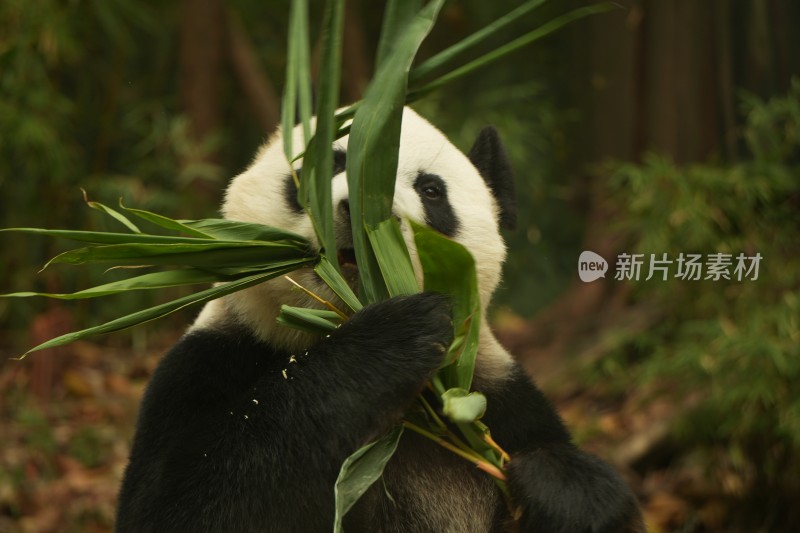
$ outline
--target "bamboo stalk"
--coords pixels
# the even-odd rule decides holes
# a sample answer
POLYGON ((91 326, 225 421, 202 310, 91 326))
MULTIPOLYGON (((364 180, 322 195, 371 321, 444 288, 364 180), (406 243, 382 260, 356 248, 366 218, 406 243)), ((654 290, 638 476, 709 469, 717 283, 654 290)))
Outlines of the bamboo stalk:
POLYGON ((451 443, 432 433, 408 421, 404 420, 403 425, 407 428, 433 441, 462 458, 470 462, 483 471, 500 481, 506 482, 506 476, 499 468, 487 462, 476 454, 471 454, 455 446, 451 443))

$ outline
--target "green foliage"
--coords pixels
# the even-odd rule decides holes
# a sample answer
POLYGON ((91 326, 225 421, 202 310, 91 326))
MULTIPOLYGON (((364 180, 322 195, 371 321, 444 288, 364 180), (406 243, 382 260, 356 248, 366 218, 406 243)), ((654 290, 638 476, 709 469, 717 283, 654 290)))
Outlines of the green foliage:
MULTIPOLYGON (((89 189, 95 195, 115 198, 123 195, 130 201, 152 208, 191 204, 195 210, 213 209, 194 198, 191 188, 183 187, 195 179, 218 179, 221 169, 201 161, 220 139, 197 144, 189 139, 187 121, 177 112, 175 95, 172 55, 175 47, 170 36, 176 26, 175 10, 155 1, 123 0, 79 2, 9 0, 0 3, 0 142, 0 185, 3 191, 0 227, 28 226, 106 229, 113 224, 83 208, 79 186, 89 189)), ((98 274, 82 270, 48 271, 37 277, 34 266, 63 249, 58 243, 24 235, 2 235, 3 250, 14 252, 0 255, 0 270, 7 273, 0 282, 0 293, 15 287, 33 287, 50 293, 65 286, 87 286, 98 274)), ((16 300, 13 304, 0 301, 0 319, 6 328, 3 341, 11 344, 17 331, 24 331, 36 307, 16 300)), ((80 321, 87 316, 108 317, 153 301, 143 294, 112 305, 101 301, 80 306, 74 312, 80 321)))
MULTIPOLYGON (((421 44, 432 28, 443 2, 434 0, 413 15, 407 13, 392 20, 396 26, 392 29, 388 17, 383 29, 393 37, 393 43, 387 45, 384 38, 380 47, 383 54, 374 79, 367 88, 363 102, 353 121, 351 134, 348 140, 347 176, 351 209, 353 242, 360 275, 360 287, 367 302, 374 302, 385 298, 389 293, 384 284, 378 281, 382 279, 380 269, 386 270, 389 265, 380 265, 380 259, 369 242, 367 231, 376 231, 381 223, 390 218, 399 155, 399 141, 403 109, 406 98, 409 70, 421 44)), ((389 2, 388 15, 397 14, 400 10, 393 7, 400 0, 389 2)), ((402 263, 408 269, 410 262, 402 263)))
POLYGON ((471 389, 474 367, 478 348, 477 344, 481 320, 481 309, 478 295, 477 276, 474 260, 468 251, 462 246, 425 227, 414 225, 418 255, 424 276, 424 290, 448 295, 452 298, 454 324, 462 326, 456 328, 454 341, 446 358, 446 365, 440 373, 441 381, 434 381, 438 394, 443 394, 451 388, 471 389))
POLYGON ((397 425, 379 439, 362 447, 347 458, 341 468, 335 484, 335 490, 336 510, 333 528, 335 533, 343 533, 342 521, 344 516, 373 483, 381 477, 385 466, 393 455, 398 445, 404 430, 403 425, 397 425))
MULTIPOLYGON (((459 66, 450 64, 466 50, 495 34, 544 0, 533 0, 497 22, 431 59, 426 70, 418 71, 417 79, 447 67, 451 69, 409 93, 408 82, 415 56, 434 24, 444 1, 411 4, 390 0, 379 47, 377 72, 360 104, 337 117, 334 110, 338 101, 344 1, 327 1, 321 33, 321 64, 316 119, 313 125, 310 116, 310 81, 308 5, 305 0, 292 1, 287 78, 282 123, 287 129, 298 110, 304 133, 304 166, 297 180, 300 202, 311 217, 323 251, 319 269, 354 310, 361 305, 337 273, 330 195, 331 144, 346 114, 352 117, 347 164, 355 252, 359 263, 361 296, 368 304, 392 295, 414 293, 418 288, 398 222, 391 215, 403 105, 503 57, 578 18, 610 9, 610 3, 575 10, 459 66)), ((88 205, 122 224, 130 233, 117 233, 16 228, 17 232, 41 234, 87 242, 89 246, 63 252, 47 263, 109 263, 115 266, 168 266, 176 270, 142 275, 71 294, 37 292, 17 293, 9 296, 45 295, 63 299, 81 299, 138 289, 154 289, 213 280, 221 282, 211 288, 47 341, 30 351, 57 346, 93 335, 116 331, 240 290, 294 269, 313 260, 305 244, 276 230, 216 220, 183 221, 120 205, 122 212, 88 200, 88 205), (188 238, 144 233, 125 215, 132 214, 163 229, 181 232, 188 238)), ((433 378, 432 387, 442 398, 445 412, 467 442, 456 436, 422 398, 422 409, 410 414, 417 419, 422 412, 435 434, 409 420, 374 446, 361 449, 345 463, 337 487, 337 528, 342 515, 367 487, 379 477, 405 426, 427 436, 493 475, 507 495, 502 469, 508 457, 491 439, 488 428, 479 422, 486 408, 484 395, 470 392, 481 316, 474 265, 468 251, 427 229, 414 228, 427 289, 450 294, 454 302, 455 341, 450 348, 444 370, 433 378)), ((278 322, 314 332, 330 332, 346 314, 334 308, 321 312, 283 306, 278 322)), ((120 36, 122 49, 129 47, 129 36, 119 25, 119 15, 132 16, 127 0, 120 0, 95 8, 100 21, 120 36)), ((292 162, 297 152, 289 135, 284 140, 285 157, 292 162)))
POLYGON ((454 422, 459 423, 469 423, 482 418, 485 413, 487 404, 486 398, 482 393, 474 392, 459 388, 450 388, 442 396, 443 405, 442 410, 447 417, 454 422))
POLYGON ((41 234, 90 244, 84 247, 66 251, 51 259, 45 267, 55 263, 81 264, 92 263, 110 263, 114 269, 126 266, 137 268, 157 266, 173 269, 139 275, 68 294, 33 292, 22 292, 0 295, 5 298, 37 296, 73 300, 170 287, 218 282, 212 287, 119 317, 104 323, 56 337, 30 349, 26 353, 62 345, 91 336, 123 330, 151 320, 159 319, 190 306, 201 304, 287 273, 316 260, 316 256, 311 253, 307 241, 299 236, 277 228, 220 219, 200 220, 175 220, 147 211, 122 207, 126 211, 160 228, 184 233, 192 237, 144 233, 123 214, 96 202, 89 205, 120 222, 132 233, 122 233, 16 228, 0 230, 24 233, 41 234))
MULTIPOLYGON (((575 19, 609 8, 603 3, 592 9, 577 10, 525 34, 522 38, 497 48, 407 95, 411 64, 437 16, 443 2, 430 2, 415 13, 410 4, 392 0, 387 6, 379 48, 377 74, 366 90, 365 98, 339 116, 354 114, 348 144, 347 172, 353 240, 358 264, 361 296, 368 304, 393 295, 414 293, 418 289, 398 223, 391 216, 403 104, 491 62, 575 19)), ((425 228, 414 227, 416 242, 424 277, 425 289, 452 295, 454 303, 455 338, 443 368, 432 380, 432 388, 440 395, 445 412, 467 442, 453 434, 424 399, 420 399, 423 409, 411 413, 404 426, 433 440, 492 474, 503 492, 507 494, 502 469, 508 457, 491 439, 488 428, 478 421, 485 410, 485 396, 470 391, 481 319, 474 262, 464 248, 425 228)), ((298 181, 298 200, 311 216, 322 248, 322 270, 335 287, 344 285, 337 274, 330 206, 329 176, 320 172, 319 163, 330 159, 330 140, 337 120, 331 107, 318 114, 312 139, 309 117, 303 113, 303 87, 311 83, 306 59, 307 25, 297 20, 307 15, 304 0, 294 3, 289 41, 289 83, 286 89, 283 113, 283 126, 288 127, 291 115, 299 110, 305 134, 304 163, 298 181)), ((399 439, 399 433, 382 437, 379 445, 371 444, 355 452, 343 465, 337 484, 337 516, 335 531, 341 531, 341 517, 369 486, 379 478, 399 439)), ((534 0, 501 21, 444 51, 429 62, 431 73, 542 2, 534 0)), ((309 331, 326 332, 336 326, 327 318, 284 306, 278 321, 309 331)), ((323 56, 327 56, 326 46, 340 38, 341 28, 329 14, 323 27, 323 56)), ((297 151, 288 135, 283 139, 286 158, 292 162, 297 151)), ((327 75, 338 79, 337 63, 326 64, 327 75)), ((326 101, 332 90, 330 84, 322 84, 320 99, 326 101)), ((328 2, 328 13, 337 13, 340 2, 328 2)))
MULTIPOLYGON (((113 264, 163 263, 195 266, 119 279, 120 270, 110 273, 111 282, 72 294, 53 293, 65 287, 94 285, 97 277, 82 270, 46 270, 37 293, 63 299, 81 299, 127 292, 124 303, 81 303, 76 321, 102 324, 54 339, 37 349, 135 325, 261 281, 297 265, 253 265, 265 246, 219 245, 219 241, 278 239, 255 226, 232 228, 213 220, 174 220, 137 209, 114 210, 90 201, 89 205, 111 217, 91 217, 81 204, 77 184, 102 197, 125 196, 128 202, 171 213, 192 206, 180 216, 199 216, 198 210, 211 209, 189 186, 198 180, 219 181, 222 167, 208 162, 206 155, 226 147, 228 168, 241 167, 265 132, 255 130, 239 109, 239 122, 200 142, 191 139, 189 123, 178 111, 175 85, 175 29, 178 25, 175 7, 152 1, 124 0, 73 2, 9 0, 0 4, 0 88, 4 96, 0 104, 0 180, 8 209, 0 210, 0 227, 28 226, 89 228, 86 232, 47 233, 87 241, 91 246, 57 256, 56 262, 82 263, 108 260, 113 264), (127 291, 135 289, 158 289, 135 294, 160 293, 167 287, 214 281, 228 283, 155 305, 149 296, 136 297, 127 291), (172 237, 145 233, 125 215, 133 215, 190 237, 172 237), (131 234, 97 233, 121 223, 131 234)), ((401 107, 406 98, 406 77, 418 82, 415 95, 420 96, 546 34, 582 10, 532 32, 495 55, 484 55, 447 73, 466 48, 489 38, 505 37, 509 24, 544 1, 534 0, 428 62, 423 70, 408 72, 418 49, 443 3, 402 1, 388 2, 395 19, 386 23, 378 48, 378 65, 386 64, 355 123, 351 143, 377 144, 382 156, 365 162, 348 157, 370 176, 375 168, 392 184, 396 162, 395 132, 399 131, 401 107), (359 131, 359 120, 370 121, 359 131)), ((485 408, 485 397, 469 392, 480 320, 471 257, 461 249, 448 247, 450 260, 440 261, 427 251, 447 245, 418 231, 426 272, 426 287, 468 295, 456 313, 457 336, 446 361, 451 365, 434 383, 467 444, 450 432, 432 409, 427 414, 439 438, 444 436, 457 444, 455 451, 479 465, 503 465, 504 458, 479 420, 485 408), (442 281, 449 266, 465 276, 442 281)), ((409 293, 415 286, 395 220, 387 221, 390 205, 385 183, 364 195, 367 208, 378 207, 376 216, 366 217, 365 240, 373 249, 389 294, 409 293)), ((338 100, 338 71, 343 1, 338 1, 323 21, 317 116, 331 117, 338 100)), ((339 519, 364 488, 377 478, 404 428, 399 426, 367 452, 355 454, 342 469, 343 478, 357 481, 337 483, 337 491, 355 489, 336 512, 339 519)), ((3 235, 3 245, 16 252, 0 258, 0 266, 16 275, 5 279, 11 287, 34 287, 32 266, 64 250, 37 239, 32 247, 26 234, 3 235)), ((509 135, 531 140, 531 127, 520 112, 520 101, 528 106, 527 117, 549 117, 538 101, 530 100, 531 85, 495 88, 485 106, 506 102, 514 123, 509 135), (516 104, 509 105, 509 95, 517 94, 516 104)), ((287 94, 296 94, 305 125, 311 110, 308 41, 289 62, 287 94)), ((306 156, 303 169, 313 178, 301 184, 328 183, 333 121, 324 122, 324 138, 306 156)), ((100 434, 88 429, 77 434, 68 452, 89 467, 101 462, 104 440, 100 434)), ((339 320, 337 314, 285 308, 282 317, 288 324, 317 331, 331 329, 339 320)), ((281 34, 289 1, 270 6, 269 18, 277 22, 271 32, 251 31, 262 52, 271 50, 271 58, 283 56, 283 49, 273 49, 281 34)), ((362 305, 336 273, 335 255, 322 259, 315 268, 354 311, 362 305)), ((302 190, 302 201, 316 216, 330 207, 319 187, 302 190)), ((46 453, 53 453, 46 428, 34 420, 29 431, 46 453)), ((331 226, 317 228, 326 251, 333 248, 331 226)), ((267 67, 279 80, 284 64, 266 58, 267 67)), ((251 13, 265 7, 249 0, 236 2, 251 13)), ((13 316, 23 325, 28 316, 15 301, 13 316)), ((0 318, 11 314, 6 298, 0 302, 0 318)), ((294 122, 294 104, 283 115, 284 123, 294 122)), ((529 158, 529 145, 517 149, 529 158)))
MULTIPOLYGON (((579 112, 560 101, 567 92, 563 78, 563 58, 553 54, 562 35, 557 34, 481 71, 481 75, 474 75, 458 80, 413 105, 424 116, 436 117, 436 123, 462 151, 467 152, 481 128, 489 124, 494 125, 500 133, 514 172, 518 211, 517 229, 503 233, 509 249, 502 283, 494 298, 496 304, 513 308, 515 312, 529 316, 540 310, 562 293, 572 280, 574 258, 580 251, 584 212, 576 208, 574 197, 575 176, 569 175, 573 160, 581 156, 575 153, 574 141, 566 129, 580 118, 579 112)), ((466 1, 461 3, 468 19, 487 20, 502 19, 509 7, 501 3, 466 1)), ((558 14, 553 3, 543 5, 534 13, 503 31, 523 31, 558 14)), ((501 39, 496 34, 488 41, 496 45, 501 39)))
POLYGON ((684 281, 673 277, 667 281, 637 282, 634 288, 638 305, 656 310, 663 319, 648 332, 627 337, 616 355, 599 364, 611 375, 627 383, 649 381, 659 383, 674 396, 701 396, 700 407, 684 422, 683 437, 693 444, 724 445, 748 467, 751 482, 779 486, 786 480, 784 472, 800 469, 800 396, 796 393, 800 375, 800 188, 800 82, 795 82, 788 96, 762 101, 748 95, 743 100, 747 119, 744 136, 751 156, 735 165, 696 165, 680 168, 661 157, 649 155, 641 165, 626 164, 619 167, 609 186, 623 216, 622 228, 636 252, 666 254, 674 259, 680 252, 762 255, 758 280, 684 281))

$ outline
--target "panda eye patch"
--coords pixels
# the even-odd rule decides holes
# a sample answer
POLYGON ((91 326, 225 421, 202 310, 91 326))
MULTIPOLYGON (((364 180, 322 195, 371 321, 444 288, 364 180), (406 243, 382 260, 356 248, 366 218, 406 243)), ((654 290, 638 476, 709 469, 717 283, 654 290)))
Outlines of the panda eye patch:
MULTIPOLYGON (((298 190, 291 174, 285 178, 283 194, 286 205, 293 211, 298 214, 302 213, 303 209, 298 200, 298 190)), ((299 175, 302 169, 297 169, 297 174, 299 175)))
POLYGON ((414 188, 420 198, 425 215, 426 223, 432 228, 447 236, 454 236, 459 226, 459 222, 449 201, 445 181, 439 176, 434 174, 420 173, 414 183, 414 188))
POLYGON ((346 152, 336 148, 333 152, 333 175, 335 176, 345 171, 346 167, 346 152))
POLYGON ((416 179, 415 188, 423 200, 436 201, 440 200, 446 197, 446 188, 442 180, 439 176, 423 174, 416 179))

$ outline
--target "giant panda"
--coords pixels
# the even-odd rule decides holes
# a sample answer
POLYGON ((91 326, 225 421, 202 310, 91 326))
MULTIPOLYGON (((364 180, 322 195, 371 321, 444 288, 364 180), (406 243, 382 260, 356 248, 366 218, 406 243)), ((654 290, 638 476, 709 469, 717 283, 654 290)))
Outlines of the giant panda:
MULTIPOLYGON (((331 531, 334 517, 334 484, 343 461, 357 449, 379 436, 400 419, 440 364, 453 331, 447 298, 429 293, 394 298, 365 307, 321 341, 275 322, 281 304, 314 307, 317 303, 279 278, 208 303, 182 339, 163 357, 144 394, 129 462, 120 491, 116 528, 117 532, 243 532, 310 533, 331 531)), ((496 441, 511 453, 508 481, 517 521, 490 476, 429 440, 407 431, 384 473, 345 517, 344 528, 347 533, 474 533, 512 531, 558 533, 643 531, 639 509, 632 492, 608 464, 576 447, 555 409, 499 343, 483 320, 473 388, 489 397, 484 419, 496 441)), ((393 212, 400 220, 421 222, 464 245, 475 258, 483 311, 499 282, 506 251, 499 229, 515 223, 514 191, 510 169, 495 129, 483 129, 467 156, 454 147, 441 132, 409 108, 403 114, 393 212)), ((258 153, 252 165, 230 182, 221 211, 227 219, 268 224, 299 233, 317 246, 312 224, 298 202, 278 131, 258 153)), ((339 257, 350 282, 357 282, 357 266, 353 261, 346 173, 347 137, 336 141, 332 188, 339 257)), ((291 273, 297 282, 332 301, 337 298, 309 267, 291 273)), ((418 271, 413 239, 404 221, 403 232, 418 271)), ((301 131, 294 129, 294 147, 302 146, 301 131)))

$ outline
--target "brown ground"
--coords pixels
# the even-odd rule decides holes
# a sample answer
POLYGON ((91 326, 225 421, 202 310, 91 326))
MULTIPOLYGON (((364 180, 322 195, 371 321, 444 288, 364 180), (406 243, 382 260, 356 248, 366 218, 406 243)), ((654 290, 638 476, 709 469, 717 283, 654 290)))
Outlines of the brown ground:
MULTIPOLYGON (((0 350, 0 436, 0 533, 23 532, 104 532, 112 530, 116 497, 129 449, 137 408, 148 378, 164 350, 179 334, 173 332, 153 343, 146 356, 136 355, 130 348, 108 347, 116 338, 104 338, 92 343, 78 342, 54 352, 38 352, 20 362, 8 360, 13 354, 0 350)), ((670 469, 656 467, 676 407, 663 403, 642 404, 636 396, 602 394, 576 385, 547 387, 549 379, 565 384, 565 371, 558 361, 533 357, 525 360, 554 399, 571 428, 584 446, 616 464, 642 499, 648 525, 653 533, 672 531, 723 531, 731 509, 727 494, 735 493, 739 482, 732 473, 719 473, 727 479, 709 481, 701 465, 686 464, 670 469), (644 478, 635 472, 644 464, 650 465, 644 478), (725 493, 716 487, 727 486, 725 493)), ((504 340, 514 342, 514 327, 503 334, 504 340)))

